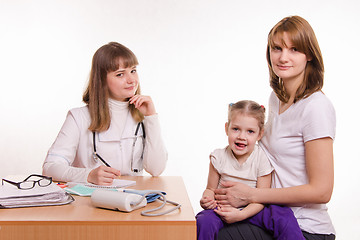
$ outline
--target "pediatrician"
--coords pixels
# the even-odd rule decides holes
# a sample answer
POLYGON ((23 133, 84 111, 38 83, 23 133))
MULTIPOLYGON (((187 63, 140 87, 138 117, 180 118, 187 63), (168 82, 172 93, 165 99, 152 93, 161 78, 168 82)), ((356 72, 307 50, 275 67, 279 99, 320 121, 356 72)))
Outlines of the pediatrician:
POLYGON ((167 160, 167 153, 161 137, 159 120, 152 99, 148 96, 140 95, 140 89, 138 76, 136 68, 138 64, 137 58, 131 50, 116 42, 110 42, 97 50, 92 59, 92 66, 88 85, 83 95, 83 100, 86 106, 70 110, 62 127, 55 141, 49 150, 43 166, 43 174, 49 176, 58 181, 65 181, 88 182, 100 185, 110 185, 114 179, 122 175, 142 175, 144 169, 153 176, 159 176, 165 168, 167 160))

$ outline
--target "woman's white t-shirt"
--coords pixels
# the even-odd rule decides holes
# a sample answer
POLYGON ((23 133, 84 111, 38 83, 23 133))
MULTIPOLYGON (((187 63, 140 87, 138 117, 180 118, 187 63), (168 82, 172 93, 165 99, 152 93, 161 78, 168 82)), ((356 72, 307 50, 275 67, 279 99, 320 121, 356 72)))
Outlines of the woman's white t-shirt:
MULTIPOLYGON (((265 128, 265 135, 259 143, 263 148, 268 156, 271 163, 275 170, 273 174, 272 188, 283 188, 307 184, 308 180, 305 163, 305 142, 316 139, 328 137, 334 139, 335 135, 336 121, 335 111, 332 104, 326 96, 321 92, 317 92, 306 98, 298 101, 292 105, 284 112, 279 115, 279 100, 273 91, 269 101, 269 116, 265 128)), ((297 219, 301 229, 310 233, 325 234, 335 234, 335 231, 327 211, 326 204, 307 204, 300 207, 291 207, 297 219)))

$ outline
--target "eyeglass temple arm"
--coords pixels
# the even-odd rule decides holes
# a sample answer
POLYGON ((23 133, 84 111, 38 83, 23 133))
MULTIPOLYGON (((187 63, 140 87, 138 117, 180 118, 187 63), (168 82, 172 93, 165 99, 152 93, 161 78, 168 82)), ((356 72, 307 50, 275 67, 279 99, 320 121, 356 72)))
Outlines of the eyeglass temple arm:
POLYGON ((25 180, 22 181, 26 181, 30 178, 34 176, 36 177, 40 177, 50 179, 52 179, 52 177, 50 177, 42 175, 34 174, 29 175, 25 180))

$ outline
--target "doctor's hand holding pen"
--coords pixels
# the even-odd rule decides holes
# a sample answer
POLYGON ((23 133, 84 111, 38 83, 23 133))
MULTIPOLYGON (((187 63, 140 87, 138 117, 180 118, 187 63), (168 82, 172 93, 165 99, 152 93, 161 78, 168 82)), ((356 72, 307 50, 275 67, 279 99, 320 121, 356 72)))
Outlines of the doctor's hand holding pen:
POLYGON ((114 179, 119 177, 122 175, 121 174, 120 170, 114 169, 114 168, 102 165, 94 169, 89 173, 88 178, 88 182, 93 183, 99 185, 110 185, 112 184, 114 179))

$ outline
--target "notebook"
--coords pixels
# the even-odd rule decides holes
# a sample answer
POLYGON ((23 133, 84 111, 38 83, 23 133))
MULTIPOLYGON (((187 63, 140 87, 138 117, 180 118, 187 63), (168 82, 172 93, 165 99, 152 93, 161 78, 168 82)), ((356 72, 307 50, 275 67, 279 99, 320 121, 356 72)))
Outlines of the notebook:
POLYGON ((112 184, 107 186, 102 185, 98 185, 90 183, 78 182, 68 182, 67 185, 68 187, 72 187, 76 185, 83 185, 87 187, 94 188, 111 188, 109 189, 116 188, 123 188, 136 185, 136 181, 120 179, 114 179, 112 184))
POLYGON ((97 185, 90 183, 85 183, 84 185, 88 187, 95 188, 123 188, 136 185, 136 181, 128 180, 118 179, 114 179, 112 185, 107 186, 101 185, 97 185))
POLYGON ((113 184, 108 186, 98 185, 93 184, 89 183, 85 183, 69 182, 67 184, 68 187, 64 188, 65 191, 69 193, 74 194, 81 196, 91 196, 92 192, 97 189, 99 188, 103 188, 116 191, 119 188, 123 188, 131 186, 136 185, 136 181, 119 179, 114 179, 113 184))

